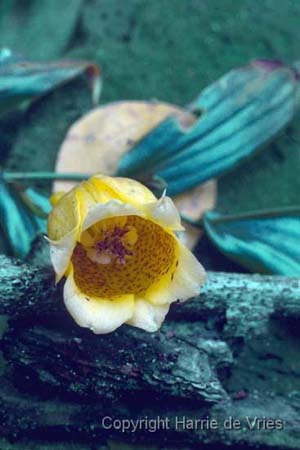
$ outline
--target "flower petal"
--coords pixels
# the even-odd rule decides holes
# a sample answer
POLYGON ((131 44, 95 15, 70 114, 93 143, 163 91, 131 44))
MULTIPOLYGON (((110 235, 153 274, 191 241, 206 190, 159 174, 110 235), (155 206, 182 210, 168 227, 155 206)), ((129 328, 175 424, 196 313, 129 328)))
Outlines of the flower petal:
POLYGON ((127 321, 127 324, 137 327, 149 332, 154 332, 158 330, 161 326, 169 309, 169 305, 154 305, 143 299, 140 298, 135 300, 135 306, 133 315, 131 319, 127 321))
POLYGON ((98 174, 91 178, 91 182, 97 182, 108 188, 112 189, 115 193, 117 199, 118 198, 122 201, 133 205, 134 206, 143 206, 144 204, 154 202, 156 199, 155 195, 145 186, 139 182, 135 180, 127 178, 119 177, 109 177, 98 174))
POLYGON ((50 258, 56 274, 56 283, 58 283, 64 275, 69 265, 72 254, 76 244, 76 240, 77 230, 73 231, 61 239, 57 241, 55 241, 48 239, 50 246, 50 258))
POLYGON ((51 195, 50 199, 49 199, 52 206, 55 206, 61 199, 66 193, 65 191, 57 191, 51 195))
POLYGON ((53 208, 49 216, 48 223, 48 238, 54 241, 58 241, 76 229, 80 224, 81 215, 80 206, 80 193, 76 187, 69 192, 62 196, 57 202, 53 208))
POLYGON ((184 245, 178 241, 178 265, 175 271, 171 274, 169 273, 162 277, 160 281, 150 287, 145 294, 145 299, 149 301, 154 305, 169 304, 177 300, 181 301, 185 301, 194 296, 199 295, 200 287, 204 282, 206 278, 205 270, 196 258, 184 245))
POLYGON ((141 216, 143 214, 139 210, 128 204, 122 202, 118 200, 112 200, 105 203, 100 203, 93 206, 88 211, 83 223, 82 230, 83 231, 90 227, 98 221, 113 217, 129 215, 137 215, 141 216))
POLYGON ((79 291, 74 281, 72 272, 68 277, 64 286, 64 301, 67 309, 75 321, 79 326, 91 329, 96 334, 105 334, 113 331, 126 322, 132 317, 134 310, 134 295, 124 295, 112 300, 107 299, 89 298, 79 291))
POLYGON ((171 198, 163 195, 160 199, 155 202, 146 205, 145 209, 146 215, 155 222, 160 225, 167 228, 178 231, 183 231, 184 227, 182 226, 181 221, 180 215, 176 207, 171 198))
POLYGON ((81 209, 82 199, 82 192, 76 188, 73 189, 58 199, 49 216, 48 223, 48 238, 50 245, 50 255, 53 266, 56 273, 56 283, 60 280, 67 270, 76 242, 80 234, 81 230, 82 213, 81 209))

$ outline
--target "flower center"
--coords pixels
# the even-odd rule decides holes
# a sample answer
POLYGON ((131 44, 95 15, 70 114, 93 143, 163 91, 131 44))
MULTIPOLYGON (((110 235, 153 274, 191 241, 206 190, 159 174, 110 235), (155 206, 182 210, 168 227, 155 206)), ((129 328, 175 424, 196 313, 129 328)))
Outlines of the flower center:
POLYGON ((162 227, 150 221, 137 216, 123 216, 103 220, 97 223, 84 232, 74 251, 72 258, 75 282, 81 291, 87 295, 107 298, 127 294, 142 294, 154 283, 167 274, 172 275, 176 262, 176 242, 173 236, 165 231, 162 227))
POLYGON ((122 264, 126 264, 126 257, 133 255, 133 246, 137 239, 137 233, 134 227, 125 227, 123 228, 116 226, 110 230, 104 231, 104 236, 100 240, 96 240, 91 248, 87 252, 87 256, 94 262, 100 264, 109 264, 112 262, 122 264))

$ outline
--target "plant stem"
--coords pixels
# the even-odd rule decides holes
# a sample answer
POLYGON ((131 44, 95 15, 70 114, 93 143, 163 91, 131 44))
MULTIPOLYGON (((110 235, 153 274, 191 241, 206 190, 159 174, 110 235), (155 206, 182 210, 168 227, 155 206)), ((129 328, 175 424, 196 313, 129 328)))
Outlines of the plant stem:
POLYGON ((45 172, 2 172, 3 179, 7 182, 13 182, 18 180, 27 181, 46 181, 55 180, 76 181, 80 181, 88 179, 91 175, 90 174, 74 173, 67 173, 45 172))
MULTIPOLYGON (((231 222, 239 220, 254 219, 260 219, 276 217, 285 216, 289 216, 300 215, 300 206, 294 205, 293 206, 281 207, 280 208, 256 210, 240 213, 224 215, 211 219, 210 222, 214 224, 218 224, 231 222)), ((182 216, 182 219, 186 222, 191 225, 199 228, 203 228, 204 222, 202 218, 198 221, 194 221, 186 216, 182 216)))
POLYGON ((231 222, 237 220, 252 219, 269 218, 281 216, 300 215, 300 206, 294 205, 292 206, 283 207, 264 210, 255 210, 242 213, 233 214, 227 215, 222 216, 218 218, 212 219, 212 223, 222 223, 231 222))

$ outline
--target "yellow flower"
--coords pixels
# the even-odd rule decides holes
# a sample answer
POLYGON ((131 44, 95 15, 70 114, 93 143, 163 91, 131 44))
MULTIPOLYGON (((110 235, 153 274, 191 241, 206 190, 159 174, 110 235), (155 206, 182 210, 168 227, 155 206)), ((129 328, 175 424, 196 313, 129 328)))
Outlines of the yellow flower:
POLYGON ((56 195, 52 198, 53 208, 48 221, 48 233, 51 257, 58 282, 65 274, 67 278, 64 287, 64 300, 66 307, 78 325, 89 328, 96 333, 109 333, 125 323, 150 331, 156 331, 161 326, 172 302, 177 300, 184 301, 198 294, 200 285, 204 282, 205 272, 201 265, 193 255, 178 239, 175 232, 183 229, 178 212, 171 199, 165 196, 158 200, 146 187, 134 180, 96 175, 61 196, 56 195))

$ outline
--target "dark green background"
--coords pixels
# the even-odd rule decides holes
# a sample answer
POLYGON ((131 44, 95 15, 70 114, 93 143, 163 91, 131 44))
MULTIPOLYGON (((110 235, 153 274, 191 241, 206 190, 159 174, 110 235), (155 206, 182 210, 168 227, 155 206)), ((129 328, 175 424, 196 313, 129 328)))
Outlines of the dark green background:
MULTIPOLYGON (((293 0, 201 0, 48 0, 2 0, 0 7, 0 43, 35 60, 50 60, 64 57, 94 60, 102 66, 104 82, 101 104, 122 99, 156 99, 184 105, 190 102, 202 88, 232 68, 245 64, 255 58, 281 59, 289 63, 300 58, 300 2, 293 0)), ((69 126, 92 106, 86 82, 82 79, 68 84, 34 104, 26 114, 14 114, 0 122, 1 142, 1 162, 9 170, 51 170, 54 166, 55 156, 69 126)), ((298 203, 300 191, 300 129, 299 114, 295 123, 265 151, 239 169, 223 177, 219 184, 219 209, 230 212, 298 203)))

